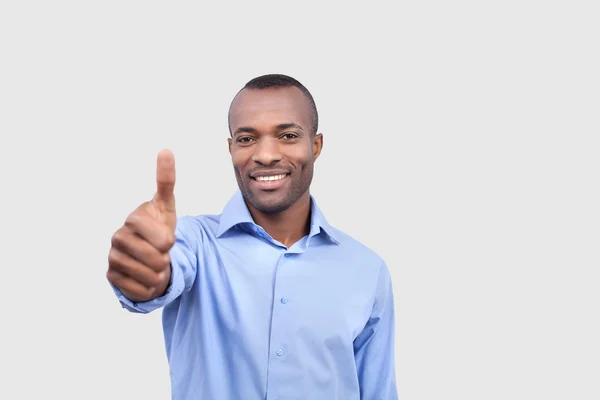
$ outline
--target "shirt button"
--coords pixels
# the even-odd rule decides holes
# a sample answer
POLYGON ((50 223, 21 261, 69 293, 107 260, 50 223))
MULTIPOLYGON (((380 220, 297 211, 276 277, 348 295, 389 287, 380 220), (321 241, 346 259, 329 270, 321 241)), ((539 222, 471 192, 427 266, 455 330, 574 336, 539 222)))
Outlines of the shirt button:
POLYGON ((288 301, 289 300, 285 297, 283 297, 282 296, 281 301, 282 304, 286 304, 288 301))
POLYGON ((277 350, 276 354, 279 356, 282 356, 283 355, 283 351, 284 350, 281 349, 277 350))

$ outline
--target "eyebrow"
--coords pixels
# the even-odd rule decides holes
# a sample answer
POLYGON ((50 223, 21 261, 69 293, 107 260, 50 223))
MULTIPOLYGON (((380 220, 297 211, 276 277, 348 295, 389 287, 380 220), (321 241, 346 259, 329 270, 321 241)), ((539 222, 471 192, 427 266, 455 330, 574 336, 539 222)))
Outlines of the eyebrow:
POLYGON ((277 126, 277 130, 283 130, 292 128, 295 129, 302 131, 303 131, 303 128, 300 126, 294 123, 282 123, 284 124, 280 124, 277 126))
MULTIPOLYGON (((292 128, 304 132, 303 128, 299 125, 294 123, 283 123, 276 126, 276 130, 280 131, 283 130, 292 128)), ((249 127, 238 127, 233 134, 233 136, 234 136, 241 133, 248 133, 255 134, 258 132, 255 128, 249 127)))
POLYGON ((238 127, 233 134, 233 136, 234 136, 241 133, 255 133, 257 132, 256 129, 249 127, 238 127))

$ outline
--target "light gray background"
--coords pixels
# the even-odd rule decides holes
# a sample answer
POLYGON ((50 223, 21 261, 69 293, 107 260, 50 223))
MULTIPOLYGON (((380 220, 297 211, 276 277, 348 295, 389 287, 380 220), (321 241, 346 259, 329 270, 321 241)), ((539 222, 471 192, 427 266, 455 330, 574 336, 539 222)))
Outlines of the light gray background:
POLYGON ((177 170, 176 194, 179 214, 218 213, 236 188, 227 148, 227 108, 232 97, 246 81, 260 74, 278 72, 295 76, 312 91, 320 111, 324 150, 317 164, 313 192, 331 222, 384 256, 391 269, 396 297, 398 387, 402 399, 600 399, 599 195, 598 184, 600 81, 598 11, 593 1, 409 2, 354 5, 344 2, 315 5, 306 2, 238 3, 130 1, 4 1, 0 6, 0 76, 2 313, 0 399, 62 398, 165 399, 171 395, 159 313, 141 316, 122 311, 105 278, 110 237, 131 210, 154 194, 156 153, 165 146, 175 151, 177 170))

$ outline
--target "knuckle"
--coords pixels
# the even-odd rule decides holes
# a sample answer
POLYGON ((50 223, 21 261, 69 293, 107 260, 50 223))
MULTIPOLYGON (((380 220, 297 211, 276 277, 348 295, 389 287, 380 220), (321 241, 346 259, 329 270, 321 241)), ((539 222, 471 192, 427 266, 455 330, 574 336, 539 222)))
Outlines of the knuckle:
POLYGON ((168 254, 161 253, 157 255, 153 255, 152 260, 149 264, 151 264, 149 266, 155 271, 161 271, 165 269, 169 264, 170 262, 170 258, 168 254))
POLYGON ((164 283, 169 281, 170 279, 170 271, 166 270, 164 271, 162 271, 159 275, 161 279, 161 284, 165 284, 164 283))
POLYGON ((113 234, 111 240, 111 244, 112 246, 116 246, 120 244, 122 234, 121 231, 121 229, 119 229, 113 234))
POLYGON ((110 283, 115 284, 115 285, 119 283, 120 279, 120 275, 118 274, 113 270, 109 268, 106 273, 106 278, 110 283))
POLYGON ((111 245, 117 247, 122 247, 126 240, 126 233, 124 228, 121 228, 114 233, 111 239, 111 245))
POLYGON ((172 233, 169 232, 166 236, 166 245, 169 249, 175 244, 176 240, 176 236, 172 233))
POLYGON ((109 264, 109 268, 113 268, 115 264, 117 264, 120 260, 119 253, 114 247, 110 249, 108 257, 109 264))
POLYGON ((149 279, 150 281, 151 287, 153 290, 157 287, 162 283, 162 276, 159 274, 152 274, 151 278, 149 279))
POLYGON ((174 242, 170 234, 166 233, 162 235, 161 235, 159 244, 160 250, 166 251, 170 249, 172 246, 174 242))
POLYGON ((166 253, 162 255, 162 260, 161 258, 162 264, 161 262, 161 267, 166 268, 170 265, 171 261, 171 258, 169 253, 166 253))
POLYGON ((125 226, 132 227, 133 227, 140 223, 139 222, 141 217, 139 213, 140 212, 134 211, 128 215, 125 221, 125 226))
POLYGON ((145 292, 144 294, 147 300, 150 300, 153 296, 156 290, 153 286, 152 288, 147 288, 143 291, 145 292))

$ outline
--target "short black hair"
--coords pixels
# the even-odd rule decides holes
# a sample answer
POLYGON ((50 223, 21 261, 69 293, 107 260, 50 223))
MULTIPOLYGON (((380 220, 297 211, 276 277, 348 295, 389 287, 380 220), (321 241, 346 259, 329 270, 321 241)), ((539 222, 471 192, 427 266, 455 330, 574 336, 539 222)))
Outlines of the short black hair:
POLYGON ((295 87, 301 90, 309 101, 312 117, 311 135, 315 135, 318 130, 318 113, 316 105, 312 95, 304 85, 294 78, 283 74, 269 74, 265 75, 259 76, 248 81, 240 91, 244 89, 259 89, 287 87, 295 87))

